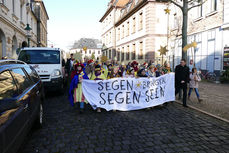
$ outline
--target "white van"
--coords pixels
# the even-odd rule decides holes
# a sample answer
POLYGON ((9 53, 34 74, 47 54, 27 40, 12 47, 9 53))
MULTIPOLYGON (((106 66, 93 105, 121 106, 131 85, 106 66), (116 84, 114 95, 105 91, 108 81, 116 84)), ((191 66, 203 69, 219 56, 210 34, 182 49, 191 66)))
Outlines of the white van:
POLYGON ((46 90, 58 90, 63 91, 64 87, 65 78, 64 67, 63 69, 64 64, 63 57, 63 53, 59 50, 61 49, 53 48, 37 48, 33 47, 35 48, 23 48, 20 52, 17 59, 25 62, 30 65, 36 70, 42 81, 46 90))

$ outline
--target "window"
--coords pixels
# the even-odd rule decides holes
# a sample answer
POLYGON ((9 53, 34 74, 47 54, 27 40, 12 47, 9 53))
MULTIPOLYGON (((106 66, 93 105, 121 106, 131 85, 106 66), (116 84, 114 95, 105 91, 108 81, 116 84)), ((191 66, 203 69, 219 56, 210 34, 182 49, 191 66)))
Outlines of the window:
POLYGON ((127 46, 126 56, 126 60, 129 60, 130 56, 129 46, 127 46))
POLYGON ((135 44, 133 44, 132 47, 132 60, 135 60, 136 48, 135 44))
POLYGON ((178 29, 179 25, 179 17, 178 19, 176 12, 174 15, 174 19, 173 17, 174 21, 172 24, 172 29, 178 29))
POLYGON ((139 47, 139 52, 138 59, 143 59, 143 42, 140 42, 139 47))
POLYGON ((117 39, 120 40, 120 28, 118 28, 118 35, 117 39))
POLYGON ((217 10, 217 0, 209 0, 207 1, 208 3, 208 13, 209 13, 213 12, 217 10))
POLYGON ((98 54, 100 54, 100 51, 98 51, 98 54))
POLYGON ((208 32, 208 40, 214 40, 215 38, 215 30, 212 30, 208 32))
POLYGON ((91 50, 89 50, 89 54, 91 54, 91 50))
POLYGON ((112 21, 111 15, 110 13, 109 20, 109 24, 111 24, 111 19, 112 21))
POLYGON ((130 27, 129 26, 129 22, 127 22, 127 34, 126 32, 127 35, 125 36, 129 36, 129 31, 130 27))
MULTIPOLYGON (((32 32, 34 28, 33 25, 33 19, 31 17, 31 27, 32 31, 31 29, 32 32)), ((44 34, 43 36, 43 41, 44 39, 44 34)))
POLYGON ((124 61, 124 47, 122 47, 121 57, 121 61, 124 61))
POLYGON ((37 83, 40 79, 39 80, 39 75, 37 73, 34 69, 35 68, 30 67, 26 67, 24 68, 28 75, 29 75, 31 80, 35 83, 37 83))
POLYGON ((15 0, 12 0, 12 10, 15 15, 15 0))
POLYGON ((108 34, 106 34, 106 44, 108 44, 108 34))
POLYGON ((143 28, 143 13, 140 13, 139 16, 139 30, 142 30, 143 28))
POLYGON ((195 40, 197 43, 202 41, 202 37, 201 33, 199 34, 197 34, 195 38, 195 40))
POLYGON ((112 33, 110 32, 109 44, 110 42, 111 44, 112 37, 112 33))
POLYGON ((119 47, 117 54, 117 61, 120 61, 120 49, 119 47))
MULTIPOLYGON (((195 9, 197 9, 197 18, 204 16, 203 15, 203 5, 199 6, 195 9)), ((202 3, 202 0, 199 2, 202 3)))
POLYGON ((11 75, 9 71, 5 71, 1 73, 0 74, 0 100, 6 99, 13 98, 17 96, 18 96, 16 83, 15 82, 11 75))
POLYGON ((124 38, 125 34, 125 28, 123 24, 122 26, 122 40, 124 38))
POLYGON ((109 59, 111 59, 111 53, 112 53, 110 49, 109 51, 109 59))
POLYGON ((33 84, 31 80, 27 77, 21 68, 16 68, 18 69, 12 69, 11 72, 16 81, 16 83, 17 83, 20 94, 22 93, 29 87, 33 84))
POLYGON ((20 20, 23 21, 23 4, 21 4, 20 7, 20 20))
POLYGON ((19 56, 18 59, 27 63, 28 64, 60 64, 60 51, 48 50, 24 50, 22 51, 21 51, 19 56))
POLYGON ((136 20, 134 16, 132 26, 132 33, 135 33, 136 31, 136 20))

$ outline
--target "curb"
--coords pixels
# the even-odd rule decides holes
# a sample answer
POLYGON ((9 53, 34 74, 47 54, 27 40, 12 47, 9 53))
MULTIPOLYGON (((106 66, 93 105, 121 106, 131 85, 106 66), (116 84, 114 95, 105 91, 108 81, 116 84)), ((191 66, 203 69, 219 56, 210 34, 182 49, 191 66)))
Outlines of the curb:
MULTIPOLYGON (((229 123, 229 120, 222 118, 218 116, 212 114, 208 112, 202 110, 198 108, 188 105, 188 109, 189 108, 193 109, 202 113, 210 116, 225 122, 229 123)), ((182 103, 176 100, 175 101, 175 102, 181 105, 182 105, 182 103)))

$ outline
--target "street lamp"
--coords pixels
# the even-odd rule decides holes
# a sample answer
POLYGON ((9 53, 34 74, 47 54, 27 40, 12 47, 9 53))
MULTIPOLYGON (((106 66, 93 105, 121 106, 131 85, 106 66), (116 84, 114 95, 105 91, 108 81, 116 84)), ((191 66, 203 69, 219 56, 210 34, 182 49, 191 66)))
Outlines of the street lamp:
POLYGON ((28 23, 26 27, 27 28, 23 29, 27 31, 27 35, 26 35, 28 39, 28 47, 30 47, 30 36, 31 38, 30 32, 32 29, 28 23))

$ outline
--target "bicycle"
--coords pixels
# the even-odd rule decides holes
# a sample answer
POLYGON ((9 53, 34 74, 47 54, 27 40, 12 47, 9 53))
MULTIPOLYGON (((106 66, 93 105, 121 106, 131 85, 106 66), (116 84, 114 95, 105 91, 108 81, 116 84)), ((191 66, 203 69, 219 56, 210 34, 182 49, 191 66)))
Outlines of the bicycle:
POLYGON ((208 72, 204 73, 200 70, 199 69, 198 73, 202 80, 203 79, 210 81, 214 81, 212 82, 216 81, 216 74, 213 72, 208 72))

